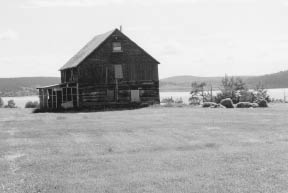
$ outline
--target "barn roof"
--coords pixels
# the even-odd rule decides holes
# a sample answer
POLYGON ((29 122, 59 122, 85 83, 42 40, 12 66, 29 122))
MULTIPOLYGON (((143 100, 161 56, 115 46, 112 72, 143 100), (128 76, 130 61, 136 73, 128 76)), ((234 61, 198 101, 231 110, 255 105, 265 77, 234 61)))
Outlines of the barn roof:
POLYGON ((79 66, 77 65, 79 64, 90 54, 102 44, 116 29, 96 36, 89 42, 75 55, 63 66, 59 69, 62 70, 79 66))
MULTIPOLYGON (((96 36, 89 42, 64 65, 60 68, 60 71, 63 70, 76 67, 87 57, 96 49, 109 37, 118 29, 113 29, 115 30, 112 30, 102 34, 96 36)), ((159 64, 159 62, 150 55, 144 50, 135 43, 138 47, 144 51, 149 56, 159 64)), ((123 34, 123 35, 129 39, 128 37, 123 34)))

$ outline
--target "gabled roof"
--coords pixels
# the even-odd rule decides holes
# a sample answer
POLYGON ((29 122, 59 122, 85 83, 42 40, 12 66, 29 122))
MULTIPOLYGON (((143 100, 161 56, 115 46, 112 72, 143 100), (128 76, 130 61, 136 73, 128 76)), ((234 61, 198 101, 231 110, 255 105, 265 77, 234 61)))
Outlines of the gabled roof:
MULTIPOLYGON (((60 68, 60 71, 63 70, 76 67, 86 58, 95 50, 107 39, 116 31, 118 30, 119 31, 118 29, 114 29, 114 30, 96 36, 89 42, 75 55, 64 65, 60 68)), ((159 62, 150 55, 144 50, 131 40, 121 32, 123 35, 135 44, 143 51, 154 60, 155 60, 155 62, 159 64, 159 62)))
POLYGON ((89 42, 75 55, 63 66, 59 69, 62 70, 79 66, 77 65, 79 64, 104 42, 109 36, 113 34, 113 32, 117 29, 110 31, 96 36, 89 42))

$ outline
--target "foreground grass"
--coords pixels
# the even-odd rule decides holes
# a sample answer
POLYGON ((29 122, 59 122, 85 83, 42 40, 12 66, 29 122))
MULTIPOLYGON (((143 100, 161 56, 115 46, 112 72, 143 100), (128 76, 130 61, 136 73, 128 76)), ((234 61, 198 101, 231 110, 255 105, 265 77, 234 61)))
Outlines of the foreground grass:
POLYGON ((288 105, 274 105, 266 109, 221 109, 183 108, 149 108, 127 111, 87 113, 54 113, 32 114, 30 110, 20 109, 0 109, 0 192, 23 192, 32 193, 36 192, 67 193, 124 192, 122 193, 149 192, 157 193, 200 192, 206 193, 251 192, 288 192, 288 105))

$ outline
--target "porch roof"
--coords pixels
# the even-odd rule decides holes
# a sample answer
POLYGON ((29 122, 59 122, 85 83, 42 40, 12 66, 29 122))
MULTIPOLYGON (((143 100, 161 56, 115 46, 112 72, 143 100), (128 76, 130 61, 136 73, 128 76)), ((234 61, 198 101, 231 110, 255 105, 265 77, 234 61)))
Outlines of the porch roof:
POLYGON ((53 84, 55 85, 50 85, 42 87, 38 87, 35 89, 41 89, 54 88, 59 87, 64 84, 53 84))

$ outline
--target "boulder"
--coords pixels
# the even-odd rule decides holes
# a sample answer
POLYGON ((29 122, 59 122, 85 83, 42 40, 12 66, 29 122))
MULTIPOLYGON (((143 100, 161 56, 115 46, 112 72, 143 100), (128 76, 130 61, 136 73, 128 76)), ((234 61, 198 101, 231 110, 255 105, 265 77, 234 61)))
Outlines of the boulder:
POLYGON ((236 104, 236 108, 255 108, 259 106, 257 103, 244 102, 240 102, 236 104))
POLYGON ((268 102, 264 99, 257 101, 257 103, 259 106, 260 107, 268 107, 268 102))
POLYGON ((227 99, 222 99, 220 103, 222 105, 227 108, 234 108, 233 101, 229 98, 225 98, 227 99))
POLYGON ((204 102, 202 105, 203 108, 225 108, 223 105, 212 102, 204 102))

